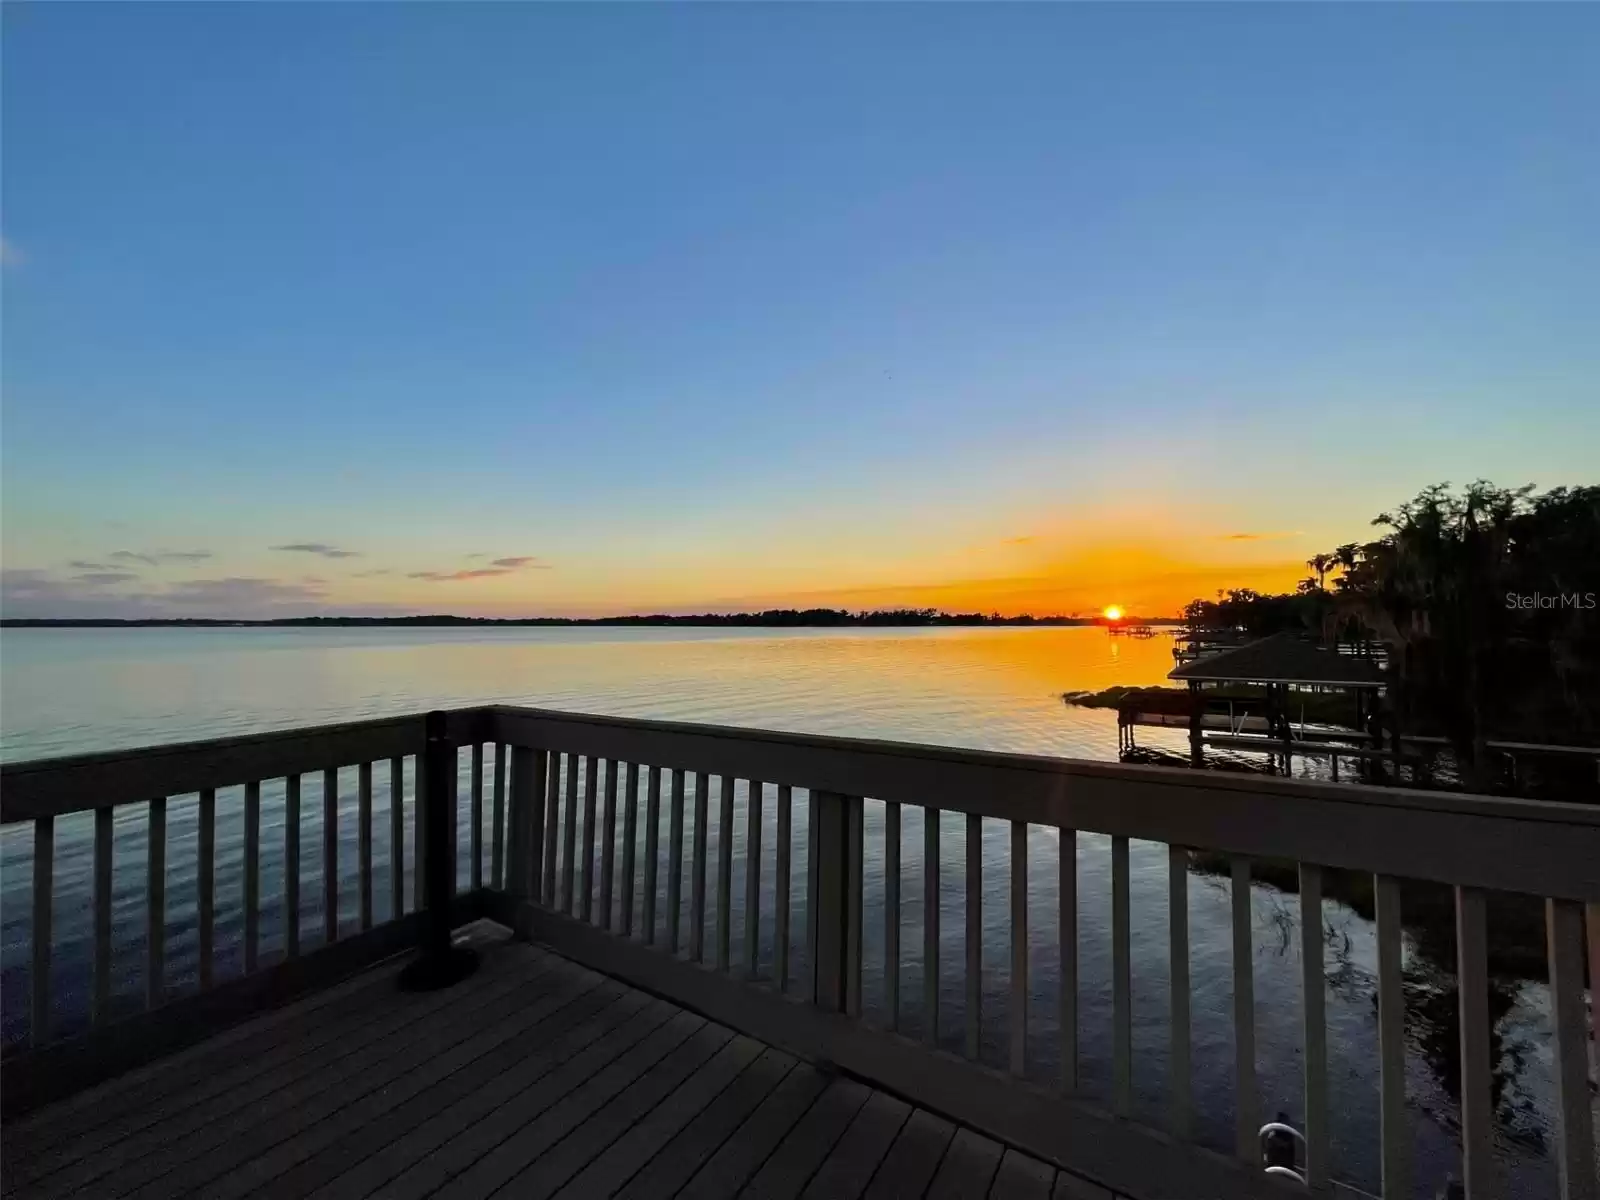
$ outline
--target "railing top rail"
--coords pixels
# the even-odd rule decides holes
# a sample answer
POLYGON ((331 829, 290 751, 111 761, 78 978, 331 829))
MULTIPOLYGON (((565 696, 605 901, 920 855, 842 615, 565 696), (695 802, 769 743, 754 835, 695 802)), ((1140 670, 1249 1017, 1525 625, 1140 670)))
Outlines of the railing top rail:
MULTIPOLYGON (((9 763, 0 765, 0 825, 82 811, 161 796, 169 796, 416 753, 422 747, 424 715, 419 714, 9 763)), ((467 737, 482 731, 487 709, 462 709, 449 714, 453 728, 467 737)))

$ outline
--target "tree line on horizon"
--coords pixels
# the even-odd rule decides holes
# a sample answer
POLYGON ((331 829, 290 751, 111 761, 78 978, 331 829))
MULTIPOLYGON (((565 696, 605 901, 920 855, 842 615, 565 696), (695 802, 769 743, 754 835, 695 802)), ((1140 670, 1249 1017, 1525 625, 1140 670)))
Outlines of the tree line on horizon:
POLYGON ((1015 615, 946 612, 931 608, 848 611, 842 609, 812 608, 808 609, 770 609, 757 612, 685 614, 639 614, 586 618, 564 617, 489 618, 443 614, 396 616, 309 616, 246 620, 214 618, 157 618, 5 619, 0 624, 7 627, 144 627, 171 626, 213 627, 468 626, 663 626, 668 625, 778 627, 1053 625, 1088 625, 1105 623, 1101 617, 1015 615))

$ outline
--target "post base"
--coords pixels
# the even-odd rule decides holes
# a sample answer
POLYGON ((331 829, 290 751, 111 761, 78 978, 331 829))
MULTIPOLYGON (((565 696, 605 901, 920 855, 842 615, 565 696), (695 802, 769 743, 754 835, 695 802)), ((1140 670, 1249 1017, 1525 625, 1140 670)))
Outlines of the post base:
POLYGON ((479 955, 471 946, 453 944, 444 954, 429 954, 425 952, 401 970, 398 985, 403 992, 425 992, 445 989, 472 975, 479 965, 479 955))

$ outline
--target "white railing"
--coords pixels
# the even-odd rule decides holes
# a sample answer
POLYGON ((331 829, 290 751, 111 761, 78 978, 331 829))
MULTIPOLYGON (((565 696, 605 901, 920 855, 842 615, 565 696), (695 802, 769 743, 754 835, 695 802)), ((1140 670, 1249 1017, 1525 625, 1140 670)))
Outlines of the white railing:
MULTIPOLYGON (((29 831, 28 957, 24 971, 7 970, 8 1000, 26 998, 26 1033, 17 1039, 14 1002, 8 1012, 6 1113, 32 1107, 234 1020, 416 944, 424 922, 426 868, 424 718, 416 716, 13 764, 0 768, 0 820, 9 839, 29 831), (128 850, 143 851, 142 878, 130 887, 128 850), (219 889, 219 867, 237 887, 219 889), (355 827, 354 864, 347 835, 355 827), (26 989, 9 986, 25 972, 26 989), (307 834, 320 845, 306 853, 307 834)), ((450 736, 473 747, 469 862, 458 862, 459 915, 471 917, 482 905, 483 872, 483 745, 472 738, 485 719, 479 710, 449 714, 450 736)), ((496 764, 495 816, 504 804, 504 761, 496 764)), ((494 837, 490 875, 504 872, 501 841, 494 837)), ((454 809, 456 779, 440 780, 440 797, 454 809)), ((8 909, 21 898, 8 886, 8 909)))
POLYGON ((1415 1195, 1415 1118, 1407 1106, 1401 879, 1453 887, 1460 1026, 1460 1173, 1472 1198, 1506 1194, 1493 1128, 1487 914, 1501 891, 1543 899, 1553 1057, 1552 1127, 1560 1196, 1597 1196, 1584 989, 1586 918, 1590 970, 1600 958, 1600 808, 1307 782, 492 707, 437 715, 433 725, 459 770, 425 771, 422 717, 5 767, 0 779, 0 819, 33 825, 32 1042, 8 1063, 8 1103, 22 1065, 42 1069, 114 1055, 120 1024, 110 1022, 112 810, 147 805, 146 979, 150 1022, 214 993, 237 1012, 415 941, 424 873, 416 863, 412 912, 404 912, 404 824, 412 819, 414 858, 432 854, 420 814, 436 801, 469 827, 437 844, 464 852, 453 916, 489 914, 564 952, 789 1050, 857 1074, 1139 1199, 1345 1191, 1332 1152, 1322 899, 1332 869, 1371 876, 1375 905, 1379 1160, 1384 1197, 1415 1195), (1253 953, 1252 862, 1297 864, 1304 1084, 1294 1181, 1264 1167, 1253 953), (1196 850, 1223 858, 1230 881, 1233 1155, 1198 1147, 1193 1084, 1190 864, 1196 850), (1166 844, 1169 1067, 1161 1127, 1136 1113, 1130 841, 1166 844), (93 1029, 59 1040, 49 1025, 56 818, 93 809, 93 1029), (1080 1074, 1080 901, 1080 834, 1109 838, 1110 1099, 1093 1104, 1080 1074), (196 796, 199 993, 176 1001, 164 991, 166 804, 182 795, 196 796), (1056 831, 1060 1070, 1040 1078, 1037 1032, 1030 1029, 1029 869, 1040 869, 1040 828, 1056 831), (984 1064, 984 881, 984 822, 1009 823, 1004 1070, 984 1064), (217 790, 243 784, 243 974, 220 982, 213 971, 217 790), (282 950, 269 965, 258 955, 261 785, 282 778, 282 950), (323 945, 300 951, 299 778, 321 772, 323 945), (961 1003, 941 992, 944 879, 964 840, 961 1003), (356 771, 357 915, 340 923, 339 770, 356 771), (922 944, 902 945, 904 810, 921 811, 922 944), (387 815, 389 919, 374 921, 374 844, 380 840, 387 815), (864 929, 867 874, 884 897, 882 934, 864 929), (387 762, 392 782, 385 813, 375 812, 373 775, 387 762), (869 804, 883 853, 868 861, 863 825, 869 804), (900 988, 909 964, 921 967, 921 997, 900 988), (865 972, 867 941, 881 947, 881 972, 865 972), (409 812, 403 782, 406 757, 416 756, 409 812))
POLYGON ((492 729, 511 749, 515 858, 526 870, 509 881, 523 932, 770 1040, 847 1068, 1136 1197, 1278 1194, 1288 1183, 1263 1167, 1252 955, 1251 860, 1298 863, 1304 1080, 1301 1187, 1337 1191, 1330 1133, 1322 903, 1326 868, 1370 874, 1375 892, 1381 1188, 1387 1198, 1414 1195, 1414 1117, 1407 1109, 1400 880, 1420 880, 1454 887, 1460 986, 1461 1175, 1472 1198, 1505 1194, 1492 1134, 1487 896, 1509 891, 1544 899, 1554 1056, 1555 1156, 1563 1198, 1596 1196, 1584 990, 1585 904, 1592 962, 1600 951, 1600 808, 1130 766, 497 708, 492 729), (1188 870, 1193 850, 1226 854, 1231 878, 1234 1160, 1192 1145, 1188 870), (965 830, 965 993, 962 1056, 940 1051, 940 819, 924 819, 921 1045, 901 1037, 901 810, 960 814, 965 830), (1171 1088, 1165 1129, 1134 1121, 1129 839, 1168 844, 1171 1088), (1084 1101, 1078 1081, 1078 834, 1110 836, 1112 1043, 1110 1112, 1084 1101), (1047 1087, 1030 1073, 1029 826, 1058 829, 1061 1075, 1047 1087), (978 1064, 982 1030, 983 822, 1010 822, 1010 957, 1005 1074, 978 1064), (883 869, 883 1025, 863 1024, 863 875, 883 869), (804 972, 792 980, 788 944, 795 802, 803 797, 806 815, 804 972), (776 791, 774 950, 767 980, 758 961, 764 801, 776 791), (733 854, 744 830, 743 951, 731 945, 733 854), (863 861, 863 798, 883 803, 882 862, 863 861), (635 860, 643 854, 643 886, 634 894, 635 860), (612 882, 621 854, 621 908, 612 882), (667 798, 665 856, 658 823, 667 798))

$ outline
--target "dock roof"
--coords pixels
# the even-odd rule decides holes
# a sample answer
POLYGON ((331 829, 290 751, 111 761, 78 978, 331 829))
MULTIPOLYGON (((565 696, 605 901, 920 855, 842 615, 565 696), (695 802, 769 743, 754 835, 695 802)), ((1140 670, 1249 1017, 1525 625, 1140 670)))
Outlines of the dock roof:
POLYGON ((1169 673, 1169 679, 1184 681, 1316 684, 1352 688, 1373 688, 1383 686, 1385 681, 1380 669, 1372 659, 1342 654, 1319 646, 1288 632, 1274 635, 1180 665, 1169 673))

